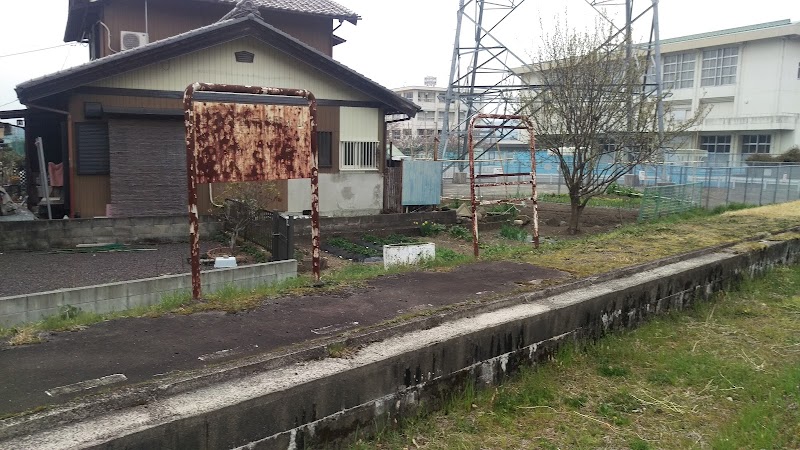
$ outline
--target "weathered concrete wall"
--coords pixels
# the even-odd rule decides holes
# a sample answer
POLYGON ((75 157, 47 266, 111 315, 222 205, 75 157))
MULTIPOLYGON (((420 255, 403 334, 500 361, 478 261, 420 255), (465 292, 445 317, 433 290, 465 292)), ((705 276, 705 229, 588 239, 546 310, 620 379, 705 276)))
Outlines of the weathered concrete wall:
MULTIPOLYGON (((36 251, 60 248, 70 248, 83 243, 97 243, 188 242, 188 220, 186 216, 155 216, 151 217, 84 219, 21 222, 0 222, 0 251, 36 251)), ((379 214, 350 217, 323 217, 320 221, 322 236, 354 233, 383 232, 403 232, 416 231, 419 223, 427 220, 449 225, 456 222, 456 211, 437 211, 408 214, 379 214)), ((204 217, 201 223, 200 236, 210 237, 223 229, 222 223, 211 217, 204 217)), ((311 232, 310 219, 300 219, 295 221, 295 236, 299 238, 310 238, 311 232)))
MULTIPOLYGON (((180 274, 166 276, 45 292, 7 297, 0 297, 0 326, 8 327, 23 323, 37 321, 49 316, 58 314, 61 307, 69 305, 79 308, 84 311, 102 314, 156 304, 165 296, 186 292, 191 289, 191 274, 180 274)), ((287 260, 225 269, 202 271, 201 284, 204 293, 212 293, 230 285, 245 289, 276 282, 297 276, 297 260, 287 260)))
MULTIPOLYGON (((319 191, 320 195, 319 206, 321 215, 330 217, 339 216, 374 215, 380 214, 383 204, 383 174, 379 172, 349 172, 343 171, 335 174, 321 173, 319 177, 319 191)), ((288 181, 288 210, 295 213, 311 209, 311 188, 309 180, 305 179, 288 181)))
MULTIPOLYGON (((27 251, 74 247, 78 244, 89 243, 130 243, 153 242, 188 242, 188 216, 165 216, 143 217, 28 221, 12 222, 0 222, 0 251, 27 251)), ((222 230, 222 224, 212 218, 206 218, 201 223, 201 236, 210 236, 222 230)))
POLYGON ((436 407, 445 397, 469 384, 487 385, 500 382, 523 366, 549 359, 559 347, 583 339, 594 339, 614 330, 635 326, 657 314, 686 307, 708 298, 714 291, 731 287, 748 275, 757 275, 775 264, 796 263, 800 240, 769 243, 765 248, 742 254, 726 251, 703 254, 690 259, 651 265, 640 272, 619 271, 616 278, 604 277, 580 281, 570 286, 551 288, 546 293, 527 293, 451 317, 429 317, 419 320, 416 330, 370 343, 356 336, 344 342, 365 344, 353 357, 317 359, 321 351, 310 348, 307 359, 295 363, 297 355, 281 366, 255 373, 252 369, 238 372, 239 376, 224 382, 220 374, 213 375, 215 383, 185 391, 165 382, 162 391, 173 395, 153 399, 147 405, 126 407, 107 415, 96 412, 78 423, 63 425, 57 411, 9 421, 0 428, 0 440, 17 434, 21 437, 0 442, 10 448, 93 448, 113 449, 208 448, 288 449, 339 447, 358 432, 369 434, 386 424, 391 425, 418 410, 436 407))

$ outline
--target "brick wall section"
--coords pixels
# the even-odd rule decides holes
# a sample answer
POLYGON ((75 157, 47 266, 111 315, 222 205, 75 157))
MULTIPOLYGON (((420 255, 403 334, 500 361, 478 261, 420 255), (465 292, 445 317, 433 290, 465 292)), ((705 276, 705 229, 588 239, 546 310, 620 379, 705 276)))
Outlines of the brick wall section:
POLYGON ((111 200, 112 216, 144 216, 180 214, 186 210, 187 198, 185 130, 182 122, 173 120, 110 120, 109 125, 111 200))
MULTIPOLYGON (((74 248, 77 244, 90 243, 122 243, 129 244, 146 242, 161 243, 188 242, 188 218, 185 214, 178 216, 164 216, 96 219, 83 219, 17 222, 0 222, 0 251, 37 251, 61 248, 74 248)), ((209 237, 222 230, 222 224, 212 218, 202 218, 200 232, 201 236, 209 237)))

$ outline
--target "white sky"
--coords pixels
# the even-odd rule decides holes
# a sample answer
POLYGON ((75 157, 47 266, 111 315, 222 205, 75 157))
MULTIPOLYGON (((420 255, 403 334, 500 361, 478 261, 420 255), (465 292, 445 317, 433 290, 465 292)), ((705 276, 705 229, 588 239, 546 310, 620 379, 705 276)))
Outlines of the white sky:
MULTIPOLYGON (((405 0, 394 2, 383 0, 337 0, 343 5, 360 14, 363 19, 356 27, 346 22, 336 33, 349 41, 334 48, 334 58, 383 85, 390 88, 406 85, 421 85, 426 75, 437 76, 439 87, 447 84, 452 53, 458 0, 405 0)), ((16 2, 4 0, 3 20, 0 26, 0 110, 20 108, 14 88, 18 83, 89 61, 86 46, 73 45, 16 56, 5 55, 61 45, 66 22, 67 0, 31 0, 16 2)), ((800 0, 660 0, 661 37, 667 38, 783 19, 800 20, 800 0)), ((526 0, 509 21, 499 28, 496 34, 503 43, 522 57, 533 54, 540 40, 541 21, 546 29, 556 15, 567 16, 571 27, 586 27, 594 23, 598 15, 582 0, 526 0)), ((649 20, 641 22, 635 32, 636 40, 644 40, 649 32, 649 20)), ((609 6, 608 11, 620 25, 624 18, 622 6, 609 6)), ((634 0, 634 8, 639 11, 651 3, 647 0, 634 0)))

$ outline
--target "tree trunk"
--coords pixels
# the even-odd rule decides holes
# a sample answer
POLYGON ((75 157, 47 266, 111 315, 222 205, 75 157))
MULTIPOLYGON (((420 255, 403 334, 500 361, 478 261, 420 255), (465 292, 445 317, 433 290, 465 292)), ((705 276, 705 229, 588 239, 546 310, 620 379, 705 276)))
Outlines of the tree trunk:
POLYGON ((585 207, 585 205, 581 203, 579 199, 571 198, 571 211, 570 218, 568 224, 568 234, 573 235, 577 234, 579 231, 580 219, 583 211, 585 207))

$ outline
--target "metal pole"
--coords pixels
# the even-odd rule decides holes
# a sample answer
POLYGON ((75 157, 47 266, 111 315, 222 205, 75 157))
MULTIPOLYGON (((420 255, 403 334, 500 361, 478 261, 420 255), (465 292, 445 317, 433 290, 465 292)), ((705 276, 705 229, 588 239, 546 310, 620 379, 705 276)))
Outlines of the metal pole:
POLYGON ((763 196, 765 181, 765 173, 766 169, 762 167, 762 178, 760 183, 759 202, 759 206, 762 206, 763 202, 763 196))
POLYGON ((729 205, 729 200, 731 188, 731 176, 732 168, 728 166, 727 171, 726 191, 726 195, 725 206, 729 205))
POLYGON ((745 204, 749 203, 747 201, 747 195, 749 180, 749 169, 746 165, 745 170, 745 177, 744 188, 743 203, 745 204))
POLYGON ((777 170, 776 168, 776 173, 774 189, 773 201, 772 202, 773 204, 777 203, 777 195, 779 183, 780 175, 780 166, 778 166, 777 170))
POLYGON ((539 236, 538 213, 538 197, 536 171, 535 148, 535 138, 533 126, 529 119, 525 119, 524 122, 527 127, 530 141, 531 167, 532 200, 533 206, 533 219, 532 217, 533 238, 534 248, 539 248, 539 236))
POLYGON ((475 119, 474 115, 470 120, 467 132, 467 137, 469 157, 470 183, 472 225, 473 245, 474 258, 478 258, 479 254, 478 233, 477 206, 477 200, 475 194, 475 168, 474 151, 473 130, 475 119))
POLYGON ((43 146, 43 142, 41 137, 37 137, 35 140, 35 145, 37 149, 40 171, 40 181, 43 191, 48 213, 48 219, 52 221, 52 211, 49 193, 50 189, 49 184, 47 179, 48 171, 45 160, 43 146))
POLYGON ((633 131, 633 113, 632 96, 633 94, 631 74, 632 54, 632 0, 626 0, 625 3, 626 17, 625 40, 625 62, 626 72, 625 76, 626 80, 627 105, 626 103, 627 115, 627 130, 629 133, 633 131))
POLYGON ((706 196, 705 209, 709 209, 710 196, 711 184, 711 172, 712 174, 711 168, 706 168, 706 173, 707 171, 706 178, 706 196))
POLYGON ((199 300, 201 296, 200 264, 199 251, 199 228, 197 188, 196 178, 197 170, 197 164, 195 156, 195 120, 193 108, 193 97, 195 90, 200 89, 200 82, 188 85, 184 93, 184 114, 186 134, 186 144, 188 199, 190 254, 192 282, 192 300, 199 300))
MULTIPOLYGON (((456 71, 460 57, 459 50, 461 28, 465 4, 465 0, 460 0, 456 26, 455 39, 448 87, 445 96, 445 110, 442 129, 440 134, 441 138, 438 151, 441 152, 442 158, 445 158, 448 143, 450 135, 449 124, 449 120, 450 106, 454 99, 454 85, 456 78, 456 71)), ((461 109, 457 106, 457 110, 461 109)))
MULTIPOLYGON (((663 107, 663 69, 661 61, 661 48, 659 26, 659 0, 652 0, 653 12, 653 26, 655 46, 654 59, 657 96, 657 115, 659 142, 663 149, 664 130, 663 107)), ((662 156, 666 163, 666 158, 662 152, 662 156)), ((630 30, 631 24, 628 24, 630 30)))

